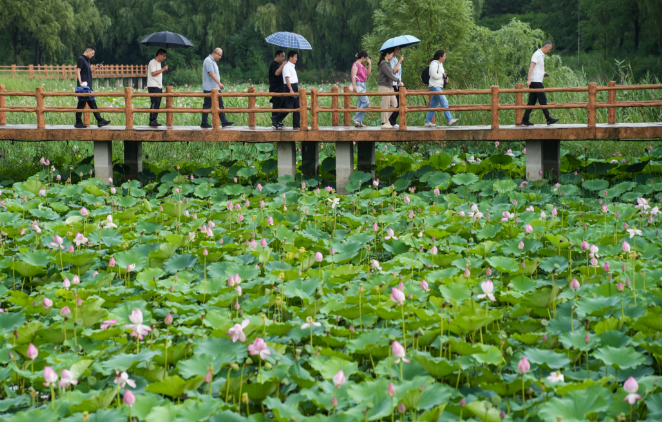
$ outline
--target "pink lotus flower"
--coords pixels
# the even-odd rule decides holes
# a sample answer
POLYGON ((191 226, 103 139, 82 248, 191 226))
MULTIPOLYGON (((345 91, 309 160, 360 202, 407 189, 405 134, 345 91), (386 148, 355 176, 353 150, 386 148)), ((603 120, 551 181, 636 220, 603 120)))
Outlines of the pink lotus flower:
POLYGON ((125 325, 126 328, 134 330, 130 335, 132 337, 138 337, 141 341, 144 335, 147 335, 152 329, 148 326, 143 324, 143 315, 140 309, 135 309, 129 316, 130 321, 134 324, 129 324, 125 325))
POLYGON ((529 363, 527 358, 526 357, 522 357, 517 366, 518 372, 523 375, 524 374, 528 373, 530 370, 530 363, 529 363))
POLYGON ((344 374, 343 370, 339 370, 337 374, 333 377, 333 382, 335 387, 338 388, 342 386, 346 381, 346 378, 344 374))
POLYGON ((430 290, 428 283, 424 280, 422 280, 421 283, 421 287, 425 292, 429 292, 430 290))
POLYGON ((464 276, 465 278, 469 278, 471 274, 469 268, 465 268, 464 272, 464 276))
POLYGON ((492 271, 490 267, 489 266, 486 270, 486 274, 489 278, 492 274, 492 271))
POLYGON ((624 290, 624 286, 619 280, 617 283, 617 288, 619 292, 622 292, 624 290))
POLYGON ((527 234, 531 234, 533 231, 533 227, 529 224, 527 224, 524 229, 527 234))
POLYGON ((553 218, 557 216, 558 213, 556 208, 555 206, 552 210, 552 213, 551 214, 553 218))
POLYGON ((60 314, 61 316, 66 317, 70 314, 71 314, 71 310, 67 307, 69 306, 66 306, 61 309, 60 314))
POLYGON ((395 388, 392 382, 390 382, 387 389, 387 395, 392 398, 393 397, 394 397, 396 393, 395 388))
POLYGON ((262 338, 256 338, 253 344, 248 345, 248 350, 251 356, 259 355, 262 360, 266 360, 266 355, 270 355, 271 353, 266 344, 262 338))
POLYGON ((263 187, 262 186, 259 182, 256 187, 258 191, 260 191, 261 192, 263 187))
POLYGON ((440 194, 440 190, 437 188, 435 188, 433 192, 435 196, 439 196, 440 194))
POLYGON ((264 248, 265 247, 267 246, 267 243, 265 238, 262 238, 260 242, 260 246, 264 248))
POLYGON ((43 306, 43 307, 47 309, 52 307, 53 303, 52 300, 48 299, 49 298, 44 297, 42 302, 43 306))
POLYGON ((35 360, 38 355, 38 349, 31 343, 30 343, 27 350, 27 354, 26 352, 27 357, 33 361, 35 360))
POLYGON ((581 247, 582 251, 585 251, 589 249, 590 247, 588 243, 584 240, 583 242, 582 240, 581 247))
POLYGON ((392 347, 392 353, 395 358, 398 358, 393 362, 396 364, 400 363, 401 360, 405 362, 406 363, 410 363, 410 360, 406 359, 405 356, 405 350, 403 346, 397 341, 394 341, 392 347))
POLYGON ((398 237, 394 236, 394 232, 391 228, 387 229, 387 235, 385 238, 385 240, 394 239, 394 240, 398 240, 398 237))
POLYGON ((481 283, 481 288, 483 292, 483 294, 481 294, 477 295, 477 298, 482 299, 487 297, 488 298, 493 301, 496 301, 496 299, 494 295, 493 296, 494 286, 492 280, 488 280, 486 281, 481 283))
POLYGON ((641 399, 641 396, 637 392, 639 388, 637 381, 633 377, 629 377, 624 383, 623 388, 628 394, 626 396, 622 401, 628 401, 629 405, 634 405, 638 399, 641 399))
POLYGON ((80 214, 85 217, 86 216, 90 215, 89 214, 88 210, 84 207, 82 207, 80 211, 80 214))
POLYGON ((54 238, 54 242, 49 242, 49 246, 50 246, 57 249, 57 248, 64 249, 63 243, 64 239, 57 235, 55 235, 54 238))
POLYGON ((59 385, 62 388, 66 388, 70 386, 71 385, 77 385, 78 381, 75 379, 73 375, 69 370, 63 369, 61 372, 61 377, 59 385))
POLYGON ((102 323, 100 327, 100 328, 104 330, 118 323, 116 319, 110 319, 112 320, 107 320, 102 323))
POLYGON ((119 388, 125 388, 126 384, 133 388, 136 388, 135 380, 129 378, 128 374, 125 372, 120 373, 119 371, 116 371, 116 378, 115 378, 113 383, 118 384, 119 388))
POLYGON ((123 402, 130 408, 132 407, 136 400, 135 396, 134 395, 130 390, 126 389, 123 396, 123 402))
POLYGON ((273 217, 272 216, 268 216, 267 219, 267 224, 270 226, 272 226, 274 223, 273 217))
POLYGON ((207 383, 211 383, 212 379, 212 374, 211 372, 207 372, 204 378, 204 381, 207 383))
POLYGON ((42 232, 41 231, 40 227, 36 224, 34 224, 33 227, 34 231, 38 234, 42 232))
POLYGON ((404 202, 407 204, 409 204, 411 201, 407 195, 405 195, 404 198, 404 202))
POLYGON ((240 339, 241 343, 246 341, 246 337, 243 329, 249 325, 250 321, 249 319, 245 319, 241 324, 235 324, 226 334, 231 336, 233 343, 240 339))
POLYGON ((571 289, 576 291, 577 290, 580 288, 580 284, 577 279, 573 278, 571 282, 570 287, 571 289))
POLYGON ((631 248, 628 242, 627 241, 623 241, 622 245, 622 249, 624 253, 629 253, 631 249, 631 248))
POLYGON ((57 385, 58 377, 56 373, 50 366, 46 366, 43 371, 43 377, 45 381, 43 385, 48 387, 49 386, 55 386, 57 385))
POLYGON ((392 289, 391 298, 397 305, 404 304, 405 300, 405 295, 402 291, 397 288, 393 287, 392 289))
POLYGON ((435 246, 434 246, 430 249, 430 253, 433 255, 436 255, 438 252, 438 248, 435 246))
POLYGON ((603 266, 603 270, 606 272, 609 272, 610 271, 610 267, 608 262, 605 262, 603 266))
POLYGON ((322 262, 323 258, 323 255, 319 252, 318 251, 315 255, 315 261, 318 262, 322 262))
POLYGON ((379 232, 379 227, 377 222, 374 222, 373 225, 373 231, 377 232, 378 230, 379 232))
POLYGON ((67 290, 68 290, 71 284, 69 280, 66 277, 63 282, 63 287, 67 290))
POLYGON ((520 241, 518 245, 518 249, 523 250, 525 246, 523 242, 524 241, 520 241))
POLYGON ((111 257, 109 261, 109 265, 110 267, 114 267, 116 264, 116 262, 114 257, 111 257))

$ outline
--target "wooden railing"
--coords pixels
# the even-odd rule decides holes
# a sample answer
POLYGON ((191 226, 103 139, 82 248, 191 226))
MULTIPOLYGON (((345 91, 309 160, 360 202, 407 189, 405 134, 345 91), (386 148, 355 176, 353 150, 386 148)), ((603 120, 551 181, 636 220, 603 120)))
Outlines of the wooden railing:
MULTIPOLYGON (((30 65, 24 66, 10 65, 0 66, 0 77, 36 77, 50 79, 67 79, 76 77, 76 65, 30 65)), ((145 77, 147 74, 147 65, 122 65, 104 64, 93 72, 93 78, 122 78, 145 77)))
MULTIPOLYGON (((129 87, 124 88, 124 92, 97 92, 90 94, 77 94, 73 92, 45 92, 41 86, 34 91, 5 91, 4 86, 0 84, 0 125, 6 124, 6 113, 36 113, 38 128, 45 128, 45 113, 77 112, 76 107, 46 107, 43 100, 47 97, 82 97, 87 96, 124 98, 124 107, 101 107, 98 112, 126 114, 126 129, 133 129, 133 117, 135 113, 166 113, 166 126, 172 126, 174 113, 212 113, 212 124, 214 129, 220 128, 218 98, 248 98, 248 107, 230 107, 223 109, 224 113, 248 113, 249 128, 256 126, 256 113, 287 112, 300 112, 302 131, 309 130, 308 110, 310 112, 310 130, 319 130, 319 113, 332 113, 332 126, 339 125, 341 112, 345 127, 351 124, 351 113, 358 109, 350 103, 352 96, 383 97, 397 94, 385 92, 371 92, 361 93, 349 92, 347 85, 342 93, 336 86, 329 92, 319 92, 317 88, 312 88, 309 94, 305 88, 298 91, 300 105, 299 109, 275 109, 256 106, 256 97, 284 97, 293 95, 288 93, 255 92, 254 87, 250 87, 247 92, 219 92, 215 88, 211 93, 193 92, 174 92, 172 87, 166 87, 166 92, 159 94, 135 92, 129 87), (212 109, 192 108, 175 108, 173 98, 212 98, 212 109), (135 108, 132 99, 144 97, 166 97, 166 107, 161 109, 135 108), (6 97, 35 97, 35 107, 6 106, 6 97), (321 97, 331 97, 331 107, 320 106, 319 102, 321 97), (343 97, 342 107, 338 104, 343 97)), ((616 108, 637 107, 662 107, 662 100, 634 101, 616 101, 616 92, 628 90, 662 90, 662 84, 617 86, 614 81, 607 85, 598 87, 596 83, 591 83, 586 87, 547 88, 538 90, 529 90, 518 83, 514 89, 502 89, 497 86, 480 90, 446 90, 442 95, 451 96, 488 95, 492 97, 490 104, 457 104, 446 109, 423 106, 408 106, 407 98, 417 96, 428 97, 436 93, 430 91, 399 89, 399 108, 387 109, 372 107, 360 110, 368 112, 400 112, 400 130, 407 130, 407 114, 412 112, 445 111, 482 111, 491 113, 491 129, 495 130, 500 128, 500 112, 504 110, 516 110, 516 125, 521 123, 523 111, 527 109, 584 109, 588 110, 587 127, 596 127, 597 109, 608 108, 608 124, 616 124, 616 108), (587 102, 551 103, 545 106, 524 106, 523 95, 530 92, 554 92, 587 93, 587 102), (501 94, 515 94, 515 104, 500 103, 501 94), (597 92, 608 91, 608 101, 597 102, 597 92)), ((89 114, 86 114, 86 123, 89 124, 89 114)))

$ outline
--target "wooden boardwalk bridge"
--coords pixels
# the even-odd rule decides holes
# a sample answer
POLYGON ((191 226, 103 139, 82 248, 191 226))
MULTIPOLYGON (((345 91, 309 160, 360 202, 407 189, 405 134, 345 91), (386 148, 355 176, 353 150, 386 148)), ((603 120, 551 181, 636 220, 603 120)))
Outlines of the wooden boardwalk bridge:
MULTIPOLYGON (((407 106, 407 99, 413 96, 429 96, 431 91, 412 91, 402 88, 399 93, 399 108, 383 110, 378 107, 369 107, 366 112, 394 111, 400 112, 400 128, 385 130, 378 127, 351 128, 351 113, 357 110, 350 102, 352 96, 380 97, 391 93, 369 92, 362 94, 334 89, 330 92, 319 92, 315 87, 309 92, 301 88, 298 94, 301 114, 301 128, 280 130, 256 126, 256 114, 286 111, 256 106, 256 98, 292 95, 253 91, 252 87, 246 92, 175 92, 169 86, 163 94, 136 93, 129 86, 122 92, 96 92, 92 94, 76 94, 72 92, 44 92, 40 86, 34 91, 6 91, 0 85, 0 139, 47 141, 78 140, 94 141, 95 175, 103 180, 112 175, 112 142, 123 141, 125 146, 125 162, 134 178, 142 169, 142 142, 278 142, 278 175, 296 174, 296 142, 302 142, 302 171, 311 177, 318 173, 318 142, 336 142, 336 186, 342 194, 354 169, 354 146, 357 150, 359 169, 370 172, 375 162, 375 142, 448 141, 526 141, 527 154, 526 158, 527 176, 530 180, 540 179, 540 170, 558 177, 560 172, 560 140, 662 139, 662 122, 636 123, 616 123, 616 108, 635 107, 661 107, 662 101, 617 101, 617 92, 627 90, 661 90, 662 85, 640 85, 618 86, 611 81, 607 87, 591 83, 586 87, 527 89, 518 84, 515 89, 500 89, 497 85, 488 90, 446 90, 444 96, 490 95, 490 104, 453 105, 451 111, 482 111, 491 113, 491 124, 483 126, 461 126, 430 128, 407 126, 407 114, 445 110, 440 108, 430 109, 425 106, 407 106), (76 129, 71 125, 45 125, 45 113, 75 113, 76 107, 45 107, 44 100, 48 97, 75 97, 79 96, 123 97, 124 107, 100 107, 99 112, 125 114, 125 125, 76 129), (524 109, 587 109, 587 123, 527 127, 519 125, 524 109), (587 102, 551 103, 546 106, 525 106, 523 94, 534 91, 587 93, 587 102), (248 106, 243 108, 224 108, 223 113, 248 113, 248 126, 220 128, 218 96, 248 98, 248 106), (177 113, 204 113, 212 113, 212 129, 203 129, 198 126, 173 126, 173 116, 177 113), (134 114, 156 112, 166 114, 166 125, 160 127, 134 126, 134 114), (173 107, 176 97, 212 98, 212 109, 173 107), (154 96, 165 97, 165 108, 155 110, 133 107, 133 99, 154 96), (36 115, 37 124, 15 125, 6 123, 6 113, 31 113, 36 115), (35 105, 31 107, 6 105, 6 97, 34 97, 35 105), (517 125, 500 125, 500 111, 515 110, 517 125), (332 113, 332 126, 319 126, 319 113, 332 113), (597 109, 608 109, 607 123, 597 123, 597 109), (499 101, 502 94, 515 94, 515 104, 505 104, 499 101), (597 102, 597 92, 608 91, 608 101, 597 102), (321 107, 319 99, 331 96, 331 107, 321 107)), ((89 125, 89 113, 85 113, 85 123, 89 125)))

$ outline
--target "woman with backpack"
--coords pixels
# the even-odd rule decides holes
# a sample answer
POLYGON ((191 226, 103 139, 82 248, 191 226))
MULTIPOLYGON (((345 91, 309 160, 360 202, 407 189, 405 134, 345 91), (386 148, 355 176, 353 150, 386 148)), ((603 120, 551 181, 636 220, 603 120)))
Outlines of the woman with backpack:
MULTIPOLYGON (((371 60, 368 55, 367 51, 363 50, 355 54, 356 60, 352 66, 351 73, 353 91, 359 93, 365 93, 366 89, 367 75, 370 75, 372 70, 371 60), (363 64, 367 62, 369 67, 367 67, 363 64)), ((366 112, 357 112, 352 119, 355 127, 362 127, 366 126, 362 122, 366 112)), ((359 109, 365 109, 369 107, 369 101, 367 96, 358 96, 357 107, 359 109)))
MULTIPOLYGON (((435 52, 434 56, 429 65, 429 90, 435 92, 442 92, 444 87, 448 80, 444 70, 443 63, 446 59, 446 54, 444 50, 440 49, 435 52)), ((449 105, 448 101, 444 95, 432 95, 429 108, 436 108, 440 106, 448 109, 449 105)), ((432 122, 435 112, 433 111, 428 111, 426 118, 425 127, 432 128, 436 127, 435 123, 432 122)), ((459 121, 459 119, 453 118, 452 114, 448 111, 443 111, 450 127, 459 121)))
MULTIPOLYGON (((379 74, 378 78, 379 92, 394 92, 393 86, 393 82, 397 82, 397 87, 404 86, 393 72, 390 61, 395 54, 393 47, 381 52, 378 64, 379 74)), ((397 100, 395 96, 381 96, 381 109, 397 108, 397 100)), ((394 127, 388 122, 392 112, 381 112, 381 129, 390 129, 394 127)), ((402 62, 404 56, 400 56, 398 64, 402 62)))

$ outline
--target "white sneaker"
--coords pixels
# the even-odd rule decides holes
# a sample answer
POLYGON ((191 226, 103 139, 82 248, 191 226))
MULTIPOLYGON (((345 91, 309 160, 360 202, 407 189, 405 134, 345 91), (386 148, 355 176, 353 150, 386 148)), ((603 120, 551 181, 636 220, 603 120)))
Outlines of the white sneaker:
POLYGON ((392 126, 394 129, 399 129, 399 124, 396 124, 392 126))
POLYGON ((424 126, 424 127, 429 128, 436 128, 436 124, 432 122, 426 122, 424 126))
POLYGON ((383 123, 381 126, 382 129, 391 129, 395 127, 390 124, 391 123, 385 122, 387 123, 383 123))
POLYGON ((455 124, 459 121, 459 118, 455 118, 451 120, 448 123, 449 126, 453 126, 455 124))

